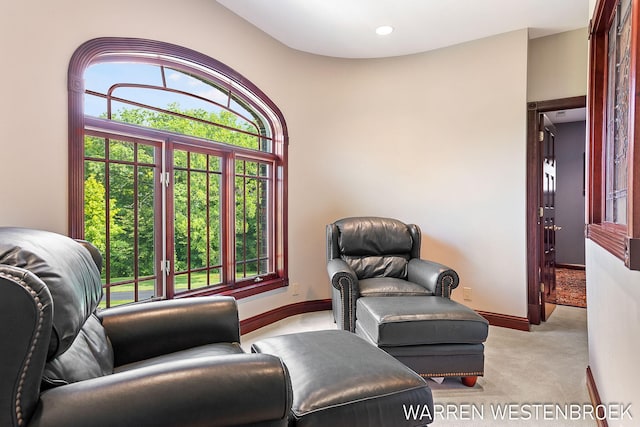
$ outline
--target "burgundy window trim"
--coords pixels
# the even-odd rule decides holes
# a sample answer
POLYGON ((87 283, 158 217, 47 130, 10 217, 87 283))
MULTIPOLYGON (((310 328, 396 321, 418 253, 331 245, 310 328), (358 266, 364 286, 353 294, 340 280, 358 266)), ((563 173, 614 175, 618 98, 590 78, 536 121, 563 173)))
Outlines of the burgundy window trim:
POLYGON ((639 0, 632 0, 632 18, 630 79, 629 134, 627 161, 628 169, 627 226, 605 222, 605 181, 604 177, 606 157, 604 153, 606 136, 606 119, 608 75, 607 36, 618 0, 599 0, 596 6, 590 29, 590 75, 588 112, 589 116, 589 161, 588 166, 590 174, 587 196, 587 212, 588 222, 586 230, 586 236, 624 262, 629 269, 640 270, 640 142, 636 141, 636 132, 640 124, 640 100, 636 95, 640 89, 640 83, 637 79, 638 75, 640 52, 639 33, 640 27, 640 7, 639 0))
MULTIPOLYGON (((181 297, 218 293, 243 298, 288 285, 288 200, 288 172, 286 167, 288 158, 288 134, 286 122, 280 110, 267 95, 242 75, 228 66, 208 56, 184 47, 164 42, 133 38, 105 37, 87 41, 76 50, 71 59, 68 72, 69 132, 69 203, 68 207, 69 217, 68 230, 70 237, 84 238, 84 207, 82 202, 84 195, 84 128, 91 128, 92 122, 103 124, 100 119, 84 117, 84 71, 91 64, 108 60, 113 61, 137 55, 161 55, 194 64, 182 68, 208 79, 213 78, 205 70, 214 70, 230 82, 216 80, 216 82, 251 106, 267 120, 275 132, 265 139, 273 139, 270 158, 273 163, 273 196, 269 202, 276 202, 273 228, 269 235, 273 249, 274 277, 268 276, 258 283, 251 280, 234 282, 227 277, 221 277, 226 285, 212 287, 176 295, 168 288, 166 298, 181 297), (269 112, 235 89, 234 85, 241 87, 265 105, 269 112)), ((228 229, 223 227, 221 241, 225 246, 224 253, 229 255, 221 261, 228 264, 226 271, 235 271, 235 245, 228 229)), ((256 155, 249 150, 234 147, 222 168, 233 168, 234 152, 246 159, 255 158, 264 161, 266 157, 256 155)), ((235 203, 231 194, 223 194, 225 210, 221 215, 230 215, 232 209, 228 203, 235 203)), ((173 256, 173 229, 167 226, 168 256, 173 256)), ((196 146, 204 143, 195 138, 180 136, 181 141, 188 141, 196 146)), ((137 135, 154 139, 154 131, 148 131, 141 133, 136 131, 137 135)), ((225 176, 233 181, 236 175, 232 171, 225 176)), ((167 209, 172 210, 172 200, 167 209)), ((128 128, 119 124, 118 129, 128 128)), ((111 126, 100 127, 110 130, 111 126)))

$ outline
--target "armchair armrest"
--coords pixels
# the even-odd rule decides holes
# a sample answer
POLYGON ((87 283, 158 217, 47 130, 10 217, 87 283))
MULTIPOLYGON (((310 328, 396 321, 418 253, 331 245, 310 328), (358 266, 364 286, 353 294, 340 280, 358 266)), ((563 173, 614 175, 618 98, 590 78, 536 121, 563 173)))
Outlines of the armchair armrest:
POLYGON ((98 315, 113 346, 115 367, 121 365, 193 347, 218 342, 240 342, 238 313, 235 299, 231 297, 218 297, 214 296, 142 303, 117 307, 100 311, 98 315))
POLYGON ((359 292, 358 281, 357 277, 355 273, 343 259, 330 259, 327 264, 327 270, 333 287, 339 290, 344 288, 348 288, 355 292, 359 292))
POLYGON ((328 260, 327 265, 327 269, 331 284, 334 288, 340 292, 341 304, 342 308, 341 319, 343 324, 339 326, 343 329, 351 331, 355 331, 355 307, 356 301, 359 296, 359 283, 355 273, 344 260, 337 258, 328 260))
POLYGON ((37 408, 28 427, 52 427, 56 426, 75 427, 151 426, 158 427, 182 427, 236 425, 254 425, 269 420, 273 426, 280 420, 285 427, 292 402, 291 386, 288 372, 279 358, 270 355, 242 354, 179 361, 142 368, 57 387, 42 394, 37 408))
POLYGON ((431 291, 435 295, 450 298, 452 290, 458 286, 459 282, 459 276, 454 270, 447 266, 431 261, 414 258, 409 261, 408 268, 408 279, 409 281, 420 285, 431 291))

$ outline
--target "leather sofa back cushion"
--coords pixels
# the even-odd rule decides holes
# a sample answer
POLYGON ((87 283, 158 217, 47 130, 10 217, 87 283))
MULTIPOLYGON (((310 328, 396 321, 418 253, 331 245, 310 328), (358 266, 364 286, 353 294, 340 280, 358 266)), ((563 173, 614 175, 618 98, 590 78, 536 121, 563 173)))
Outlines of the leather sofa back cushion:
POLYGON ((113 349, 100 322, 94 314, 88 318, 80 332, 67 351, 56 357, 45 365, 42 383, 44 389, 112 374, 114 370, 114 362, 113 349))
POLYGON ((53 325, 48 354, 48 361, 65 352, 73 343, 85 322, 95 310, 102 297, 102 289, 99 271, 89 251, 72 239, 61 235, 45 231, 6 227, 0 227, 0 263, 23 268, 30 271, 45 283, 52 297, 54 307, 53 312, 53 325))
POLYGON ((354 271, 359 279, 364 279, 378 277, 390 277, 406 279, 407 275, 407 266, 413 244, 413 239, 407 226, 400 221, 388 218, 368 217, 359 217, 357 218, 347 218, 337 221, 336 225, 339 231, 338 244, 341 256, 354 271))

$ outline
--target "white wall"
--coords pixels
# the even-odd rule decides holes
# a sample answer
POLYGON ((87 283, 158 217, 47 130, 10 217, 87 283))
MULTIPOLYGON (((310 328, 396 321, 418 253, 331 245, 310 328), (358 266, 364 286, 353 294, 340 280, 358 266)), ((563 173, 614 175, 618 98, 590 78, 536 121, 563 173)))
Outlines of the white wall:
MULTIPOLYGON (((299 165, 327 176, 313 188, 312 194, 328 193, 328 202, 309 207, 306 216, 316 215, 322 224, 344 216, 369 214, 394 217, 417 224, 424 230, 423 256, 451 265, 461 274, 462 286, 472 287, 474 296, 469 305, 488 311, 526 316, 524 196, 525 172, 526 31, 524 30, 424 54, 384 60, 349 62, 341 90, 343 99, 329 100, 335 105, 315 105, 311 115, 319 117, 331 110, 330 136, 318 134, 314 141, 308 141, 320 151, 299 165), (496 111, 501 111, 503 121, 495 122, 496 111)), ((323 247, 324 237, 319 235, 314 247, 323 247)), ((461 300, 461 291, 453 295, 461 300)))
POLYGON ((640 321, 640 272, 627 270, 619 259, 589 240, 586 242, 586 258, 588 319, 589 363, 601 398, 604 404, 613 403, 632 404, 633 422, 627 419, 625 424, 610 420, 608 425, 637 425, 637 418, 640 414, 640 389, 638 385, 638 355, 640 351, 639 329, 640 321))
POLYGON ((241 300, 242 319, 292 302, 330 297, 325 268, 324 224, 349 215, 387 215, 421 225, 424 235, 423 256, 449 264, 459 271, 463 286, 473 287, 473 308, 526 317, 525 232, 525 138, 527 74, 527 30, 522 30, 424 54, 381 60, 342 60, 310 55, 286 48, 210 0, 195 0, 185 3, 163 0, 92 2, 58 1, 36 3, 12 2, 4 6, 0 22, 5 67, 0 68, 5 102, 1 103, 0 189, 0 225, 18 225, 67 232, 67 101, 66 76, 69 59, 77 47, 86 40, 102 36, 142 37, 174 43, 202 52, 236 69, 270 96, 284 113, 290 134, 289 227, 290 278, 301 285, 301 296, 293 297, 287 289, 241 300))
POLYGON ((530 40, 529 46, 528 69, 529 75, 527 101, 540 101, 586 95, 588 72, 588 32, 587 27, 575 30, 530 40))

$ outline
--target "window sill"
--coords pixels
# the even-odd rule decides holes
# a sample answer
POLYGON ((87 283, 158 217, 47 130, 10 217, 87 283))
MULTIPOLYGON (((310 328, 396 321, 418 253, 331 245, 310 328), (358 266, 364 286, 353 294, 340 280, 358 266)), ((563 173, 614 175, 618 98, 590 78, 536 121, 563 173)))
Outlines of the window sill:
POLYGON ((589 224, 587 227, 586 237, 606 250, 624 262, 625 266, 631 270, 640 270, 640 239, 627 237, 625 228, 609 224, 589 224))
POLYGON ((206 289, 196 290, 189 292, 183 292, 174 296, 175 299, 201 296, 216 295, 232 296, 237 299, 241 299, 273 290, 288 286, 288 280, 281 278, 276 278, 234 288, 227 286, 217 287, 213 289, 206 289))

